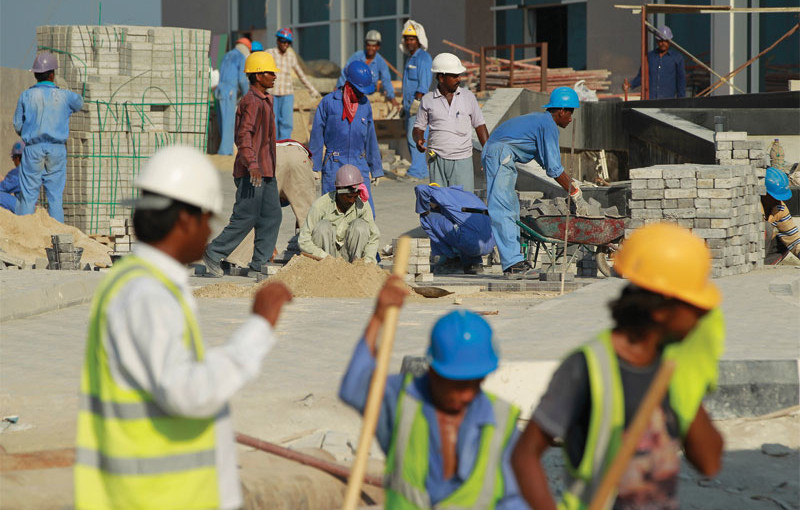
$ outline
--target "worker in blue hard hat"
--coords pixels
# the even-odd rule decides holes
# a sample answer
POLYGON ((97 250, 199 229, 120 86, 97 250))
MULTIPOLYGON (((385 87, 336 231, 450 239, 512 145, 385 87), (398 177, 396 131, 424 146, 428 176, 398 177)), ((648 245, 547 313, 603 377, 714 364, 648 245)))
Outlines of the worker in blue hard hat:
POLYGON ((0 183, 0 207, 5 208, 14 214, 20 190, 19 177, 19 168, 21 164, 22 154, 25 144, 21 140, 12 145, 11 156, 12 161, 15 167, 9 171, 0 183))
POLYGON ((572 120, 573 110, 580 107, 578 94, 570 87, 558 87, 551 92, 548 103, 542 107, 548 112, 527 114, 510 119, 497 127, 486 142, 483 150, 482 161, 487 183, 487 205, 492 224, 492 229, 499 253, 504 274, 508 278, 515 279, 534 276, 534 270, 521 251, 519 227, 516 222, 520 219, 519 201, 515 189, 517 177, 516 164, 535 161, 568 193, 578 215, 588 214, 588 205, 583 198, 580 188, 564 170, 561 160, 558 128, 566 128, 572 120))
POLYGON ((264 51, 264 48, 261 42, 257 41, 253 41, 251 44, 251 52, 264 51))
POLYGON ((765 263, 772 265, 782 261, 789 252, 800 259, 800 232, 784 201, 792 197, 792 192, 789 186, 789 178, 784 172, 774 167, 769 167, 766 171, 766 194, 761 196, 762 212, 767 223, 767 242, 765 263))
POLYGON ((371 189, 371 183, 383 176, 382 162, 374 124, 372 106, 366 96, 374 92, 375 88, 370 69, 363 61, 353 61, 345 69, 346 80, 345 84, 324 97, 316 109, 309 142, 309 147, 312 154, 314 172, 322 172, 321 194, 326 194, 336 189, 335 180, 338 169, 343 165, 350 164, 360 169, 369 197, 369 203, 374 216, 375 212, 371 189))
MULTIPOLYGON (((647 53, 649 94, 645 99, 680 98, 685 97, 685 86, 686 82, 685 63, 681 54, 670 48, 673 37, 671 29, 667 26, 661 26, 656 33, 656 48, 647 53)), ((638 88, 641 84, 641 67, 638 74, 632 81, 624 80, 622 89, 627 92, 631 88, 638 88)))
MULTIPOLYGON (((498 358, 491 327, 482 317, 470 311, 458 310, 444 315, 434 324, 427 353, 429 370, 420 377, 393 375, 388 378, 376 430, 377 439, 387 458, 384 481, 386 509, 422 509, 455 506, 462 508, 526 509, 509 463, 509 457, 519 435, 515 425, 520 409, 481 389, 482 380, 498 367, 498 358)), ((342 400, 363 413, 375 364, 377 336, 389 307, 402 305, 406 293, 398 277, 391 276, 380 292, 374 311, 362 338, 357 345, 341 385, 339 395, 342 400)))

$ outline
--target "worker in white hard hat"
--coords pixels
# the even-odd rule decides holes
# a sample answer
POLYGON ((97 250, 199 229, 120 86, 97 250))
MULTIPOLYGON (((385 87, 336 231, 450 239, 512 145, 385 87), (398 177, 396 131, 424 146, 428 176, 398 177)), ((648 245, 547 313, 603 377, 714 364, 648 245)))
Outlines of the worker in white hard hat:
POLYGON ((412 134, 418 152, 428 154, 428 164, 430 181, 444 187, 461 186, 465 191, 474 192, 474 178, 472 156, 472 137, 471 132, 474 128, 481 146, 485 144, 489 136, 481 110, 473 93, 460 85, 461 76, 466 70, 457 56, 450 53, 440 53, 432 61, 432 71, 436 76, 437 88, 422 97, 412 134), (426 144, 424 135, 427 128, 431 130, 426 144))
MULTIPOLYGON (((656 49, 652 50, 647 53, 649 85, 649 95, 643 99, 685 98, 686 75, 684 59, 681 54, 670 48, 673 37, 671 29, 667 26, 661 26, 656 33, 656 49)), ((641 84, 641 67, 637 75, 630 83, 626 78, 623 83, 623 90, 627 91, 632 88, 638 88, 641 84)))
POLYGON ((256 292, 250 317, 234 332, 227 344, 206 349, 196 320, 196 305, 188 279, 187 264, 201 257, 210 231, 209 218, 222 212, 222 194, 218 172, 203 153, 192 147, 170 146, 157 152, 146 164, 135 184, 141 195, 134 203, 133 224, 138 241, 133 253, 117 263, 99 286, 92 305, 82 377, 74 476, 76 509, 161 508, 242 508, 243 501, 238 474, 232 422, 228 402, 240 388, 259 374, 262 361, 276 341, 273 330, 284 304, 292 299, 289 291, 281 282, 268 285, 256 292))
POLYGON ((342 70, 336 85, 337 88, 342 87, 347 80, 345 74, 345 70, 351 62, 356 61, 364 62, 369 68, 376 91, 381 89, 386 98, 394 107, 399 109, 400 105, 396 99, 387 62, 379 52, 381 44, 382 37, 380 32, 376 30, 370 30, 365 34, 364 45, 364 49, 356 52, 350 56, 342 70))
POLYGON ((421 99, 430 89, 432 81, 432 59, 427 50, 427 38, 423 26, 413 20, 408 20, 404 25, 402 32, 403 43, 400 48, 409 56, 406 61, 403 76, 402 86, 403 98, 402 105, 405 117, 408 148, 411 155, 411 165, 406 174, 413 179, 422 180, 428 178, 428 171, 425 156, 416 150, 416 143, 413 137, 413 131, 421 99))
POLYGON ((369 191, 365 184, 361 171, 355 165, 345 164, 337 170, 335 181, 335 190, 324 194, 313 203, 299 234, 298 243, 302 252, 315 258, 321 259, 329 256, 345 258, 349 263, 359 259, 373 263, 377 263, 377 250, 380 237, 380 232, 374 220, 368 197, 369 191))

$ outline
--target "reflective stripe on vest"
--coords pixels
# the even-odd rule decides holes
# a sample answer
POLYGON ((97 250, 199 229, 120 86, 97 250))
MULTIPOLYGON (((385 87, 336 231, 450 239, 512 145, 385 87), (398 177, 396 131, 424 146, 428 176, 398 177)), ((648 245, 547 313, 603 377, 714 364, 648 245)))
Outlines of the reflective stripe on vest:
MULTIPOLYGON (((615 352, 611 343, 610 330, 600 334, 599 338, 585 345, 581 349, 586 359, 591 396, 591 411, 588 431, 583 456, 577 467, 572 465, 564 449, 568 474, 567 487, 559 509, 578 510, 587 508, 602 479, 610 461, 619 449, 624 428, 624 395, 615 352)), ((609 508, 615 499, 610 498, 609 508)))
MULTIPOLYGON (((214 508, 219 506, 219 484, 216 469, 216 435, 214 418, 196 419, 169 415, 154 402, 152 395, 141 389, 122 387, 115 381, 110 369, 107 351, 107 306, 126 284, 136 278, 151 278, 164 285, 181 305, 184 317, 184 343, 196 361, 204 358, 203 346, 196 320, 177 286, 152 265, 135 256, 130 256, 117 263, 109 276, 98 289, 93 303, 82 379, 75 470, 75 505, 77 509, 119 508, 214 508)), ((221 414, 228 412, 226 407, 221 414)))
MULTIPOLYGON (((428 424, 422 412, 422 403, 407 393, 406 388, 412 377, 407 376, 398 400, 398 412, 387 462, 387 472, 384 479, 387 509, 427 509, 432 508, 425 486, 428 469, 428 443, 429 435, 428 424)), ((456 490, 433 508, 442 509, 492 509, 503 494, 504 489, 501 463, 503 452, 513 432, 519 411, 516 407, 486 392, 492 404, 497 425, 485 425, 481 433, 479 450, 470 477, 456 490)))

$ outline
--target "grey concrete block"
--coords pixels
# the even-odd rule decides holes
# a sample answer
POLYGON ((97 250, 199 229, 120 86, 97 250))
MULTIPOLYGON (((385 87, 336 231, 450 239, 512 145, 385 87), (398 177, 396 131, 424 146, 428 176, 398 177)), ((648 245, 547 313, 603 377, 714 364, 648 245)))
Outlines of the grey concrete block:
POLYGON ((664 199, 694 198, 698 196, 698 189, 668 189, 664 191, 664 199))
POLYGON ((692 208, 686 209, 668 209, 663 211, 664 218, 673 219, 685 219, 694 218, 696 215, 696 209, 692 208))
POLYGON ((729 189, 717 189, 715 188, 709 189, 704 188, 695 190, 697 198, 716 198, 720 199, 725 198, 733 198, 733 192, 729 189))
POLYGON ((648 190, 631 190, 631 199, 635 200, 660 199, 665 198, 665 192, 670 190, 648 190))
POLYGON ((659 219, 663 218, 663 211, 660 209, 635 209, 631 211, 631 218, 636 219, 659 219))
POLYGON ((687 199, 677 199, 677 208, 683 209, 686 208, 695 208, 695 204, 694 203, 696 199, 689 198, 687 199))
POLYGON ((706 239, 722 239, 726 237, 726 229, 712 229, 694 229, 693 233, 699 237, 706 239))
POLYGON ((690 177, 694 178, 695 176, 696 166, 683 165, 681 166, 674 166, 668 167, 663 169, 663 175, 665 179, 680 179, 690 177))
POLYGON ((680 179, 675 178, 673 179, 665 179, 665 187, 668 188, 674 189, 675 188, 680 188, 680 179))
POLYGON ((714 179, 714 187, 721 189, 728 189, 741 186, 743 185, 743 179, 740 177, 734 177, 730 178, 720 178, 714 179))
POLYGON ((647 184, 647 189, 662 189, 665 187, 665 183, 664 179, 648 179, 646 180, 647 184))
POLYGON ((632 180, 635 179, 645 178, 648 179, 659 179, 663 177, 662 168, 658 167, 648 167, 644 168, 638 168, 629 170, 629 175, 632 180))
POLYGON ((681 178, 680 181, 680 187, 684 189, 691 188, 696 188, 697 186, 697 179, 693 177, 689 178, 681 178))
POLYGON ((717 151, 732 150, 733 146, 733 142, 729 141, 719 141, 716 143, 716 147, 717 151))
POLYGON ((679 207, 678 204, 679 201, 676 199, 665 199, 661 201, 661 207, 664 209, 673 209, 679 207))
POLYGON ((710 206, 710 199, 704 198, 697 198, 695 199, 694 200, 694 206, 699 209, 700 208, 709 208, 710 206))
POLYGON ((645 208, 648 209, 661 209, 662 207, 662 200, 658 199, 654 199, 652 200, 646 200, 645 203, 645 208))
POLYGON ((717 160, 728 160, 733 158, 733 154, 731 150, 717 150, 715 154, 716 161, 717 160))
POLYGON ((750 140, 744 141, 738 140, 733 142, 733 150, 743 150, 741 149, 749 150, 754 150, 759 149, 763 150, 764 147, 763 142, 755 140, 750 140))
POLYGON ((747 139, 747 132, 734 132, 730 131, 728 132, 714 132, 714 138, 715 142, 728 141, 739 141, 747 139))
POLYGON ((637 189, 647 189, 648 185, 648 179, 633 179, 629 182, 631 183, 631 188, 632 190, 637 189))
POLYGON ((729 168, 717 166, 707 166, 709 165, 699 167, 696 173, 696 179, 709 179, 726 178, 730 178, 734 177, 733 170, 732 168, 729 168))
POLYGON ((705 218, 703 219, 695 218, 693 224, 693 228, 702 229, 711 227, 711 219, 707 219, 705 218))
POLYGON ((631 200, 628 205, 628 208, 632 210, 633 209, 644 209, 645 207, 645 200, 631 200))

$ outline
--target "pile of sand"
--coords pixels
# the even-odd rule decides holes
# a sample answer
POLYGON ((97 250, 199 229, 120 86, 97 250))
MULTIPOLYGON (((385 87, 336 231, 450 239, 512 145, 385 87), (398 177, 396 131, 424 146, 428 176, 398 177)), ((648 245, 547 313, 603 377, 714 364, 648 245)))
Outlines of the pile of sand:
POLYGON ((75 246, 83 248, 83 254, 81 260, 82 265, 88 264, 93 265, 98 264, 107 266, 111 264, 108 247, 91 239, 77 228, 63 224, 51 218, 44 209, 38 208, 33 215, 18 216, 0 207, 0 249, 13 257, 22 259, 28 264, 33 264, 37 258, 46 258, 45 248, 52 246, 51 234, 72 234, 75 246))

